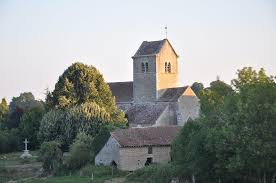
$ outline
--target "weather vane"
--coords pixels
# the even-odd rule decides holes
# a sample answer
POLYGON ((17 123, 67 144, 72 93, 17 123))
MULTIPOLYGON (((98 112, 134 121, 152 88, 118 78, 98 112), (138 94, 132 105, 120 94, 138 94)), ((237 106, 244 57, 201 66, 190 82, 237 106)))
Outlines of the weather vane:
POLYGON ((165 35, 167 40, 167 34, 168 34, 167 30, 168 28, 166 24, 165 27, 165 35))

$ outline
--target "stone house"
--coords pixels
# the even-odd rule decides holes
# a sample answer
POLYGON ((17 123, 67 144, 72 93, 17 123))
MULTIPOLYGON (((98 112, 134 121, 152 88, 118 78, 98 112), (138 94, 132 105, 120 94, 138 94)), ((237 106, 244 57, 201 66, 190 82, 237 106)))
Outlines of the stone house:
POLYGON ((193 91, 189 86, 180 87, 178 84, 178 55, 167 38, 163 40, 155 41, 144 41, 139 48, 133 57, 133 81, 129 82, 121 82, 109 83, 110 88, 114 97, 115 97, 117 106, 125 112, 129 122, 129 127, 142 126, 150 126, 155 125, 159 126, 174 125, 182 125, 189 119, 193 119, 199 116, 200 107, 199 100, 193 91))
POLYGON ((113 165, 122 170, 129 171, 133 171, 137 169, 141 168, 152 163, 167 163, 171 160, 170 156, 171 144, 173 140, 179 131, 181 127, 179 126, 155 126, 151 127, 130 128, 126 129, 118 129, 111 133, 110 137, 104 146, 100 151, 95 158, 95 165, 113 165))

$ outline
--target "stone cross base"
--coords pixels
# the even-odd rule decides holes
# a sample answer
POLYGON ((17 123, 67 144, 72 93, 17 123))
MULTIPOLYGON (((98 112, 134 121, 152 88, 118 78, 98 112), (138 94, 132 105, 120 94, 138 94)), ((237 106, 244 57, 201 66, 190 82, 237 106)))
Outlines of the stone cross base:
POLYGON ((24 150, 22 155, 19 157, 23 159, 31 158, 32 156, 29 152, 29 150, 24 150))

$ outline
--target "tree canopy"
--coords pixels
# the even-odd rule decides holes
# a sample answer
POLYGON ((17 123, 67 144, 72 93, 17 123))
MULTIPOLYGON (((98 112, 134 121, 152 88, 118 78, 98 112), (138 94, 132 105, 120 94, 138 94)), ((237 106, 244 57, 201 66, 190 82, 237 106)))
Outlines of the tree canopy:
POLYGON ((95 67, 86 65, 81 63, 74 63, 64 71, 64 73, 60 76, 53 92, 48 94, 46 100, 47 104, 55 108, 68 108, 88 102, 93 102, 100 106, 105 108, 107 112, 111 113, 115 111, 116 107, 114 98, 107 83, 106 84, 102 75, 95 67))
POLYGON ((232 81, 232 87, 221 82, 216 81, 211 83, 210 87, 204 90, 201 96, 202 106, 202 115, 199 119, 186 123, 181 132, 174 142, 172 150, 172 157, 175 163, 183 169, 183 176, 190 176, 195 175, 198 181, 209 182, 229 182, 233 181, 242 182, 256 182, 260 180, 265 183, 267 178, 275 179, 276 173, 275 166, 276 168, 276 139, 275 135, 276 109, 276 85, 274 76, 267 76, 263 69, 257 72, 251 68, 244 68, 238 71, 238 77, 232 81))

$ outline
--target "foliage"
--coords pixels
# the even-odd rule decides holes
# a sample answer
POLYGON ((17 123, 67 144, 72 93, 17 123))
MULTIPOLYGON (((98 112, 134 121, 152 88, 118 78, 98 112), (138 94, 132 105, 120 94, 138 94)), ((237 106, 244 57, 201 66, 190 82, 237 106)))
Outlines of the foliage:
POLYGON ((186 123, 172 146, 172 154, 173 162, 183 170, 180 176, 185 177, 195 175, 197 181, 202 182, 213 182, 217 181, 228 182, 234 181, 243 182, 256 182, 260 180, 272 179, 275 175, 276 159, 275 129, 276 113, 276 88, 275 77, 266 75, 263 69, 257 72, 251 68, 244 68, 238 71, 238 78, 231 81, 235 90, 221 81, 212 82, 210 87, 202 92, 201 101, 203 115, 198 119, 194 121, 186 123))
POLYGON ((39 154, 39 157, 43 164, 43 168, 46 173, 51 173, 49 174, 56 173, 62 165, 62 152, 60 148, 60 144, 58 142, 54 141, 49 141, 51 142, 44 142, 41 146, 39 154))
POLYGON ((204 88, 204 85, 202 83, 198 82, 194 82, 191 87, 193 91, 194 91, 197 96, 199 96, 201 92, 204 88))
POLYGON ((43 103, 44 102, 35 100, 35 99, 32 93, 30 92, 23 92, 25 93, 21 93, 19 97, 13 97, 11 103, 10 101, 9 110, 9 118, 7 122, 7 127, 10 128, 17 128, 19 125, 21 118, 25 112, 26 112, 32 109, 33 108, 39 107, 43 105, 43 103))
POLYGON ((105 126, 103 126, 99 132, 95 137, 93 140, 91 145, 93 154, 92 153, 93 157, 92 156, 93 160, 92 162, 94 163, 95 156, 96 156, 103 147, 109 138, 110 136, 110 130, 105 126))
POLYGON ((20 149, 21 141, 20 143, 19 133, 17 129, 13 129, 9 130, 0 130, 0 153, 3 153, 12 152, 20 149))
POLYGON ((79 169, 91 161, 91 147, 92 137, 82 132, 78 134, 74 142, 70 147, 69 155, 68 156, 66 160, 66 164, 67 168, 71 170, 75 170, 79 169))
POLYGON ((152 183, 164 183, 171 182, 171 180, 177 177, 178 173, 176 167, 171 164, 166 164, 168 165, 153 165, 147 166, 143 168, 139 169, 135 171, 131 174, 127 176, 126 181, 126 182, 133 183, 139 182, 152 183))
POLYGON ((115 101, 110 90, 108 85, 104 81, 103 77, 100 73, 95 67, 86 65, 81 63, 74 63, 64 71, 64 73, 60 76, 58 81, 55 86, 54 92, 48 94, 46 101, 50 106, 60 108, 68 108, 88 102, 93 102, 106 109, 110 113, 114 112, 116 107, 115 106, 115 101))
POLYGON ((68 147, 72 143, 76 136, 79 132, 83 132, 88 135, 94 137, 98 134, 100 130, 103 125, 111 124, 109 114, 105 110, 94 103, 86 103, 78 106, 73 107, 69 109, 65 110, 60 109, 52 110, 45 114, 42 119, 39 131, 38 136, 41 141, 45 141, 58 140, 61 144, 63 149, 68 147))
POLYGON ((8 115, 9 110, 7 102, 5 98, 3 98, 0 104, 0 130, 4 128, 4 126, 6 123, 6 122, 8 115))
POLYGON ((29 149, 37 149, 40 145, 40 144, 37 137, 38 131, 40 126, 40 122, 42 118, 46 111, 43 105, 36 107, 27 112, 23 114, 19 127, 20 135, 22 138, 23 139, 27 138, 29 142, 29 146, 28 144, 29 149))
POLYGON ((112 168, 107 166, 98 166, 88 165, 84 167, 78 172, 73 173, 69 176, 63 176, 49 177, 45 180, 46 179, 32 180, 27 182, 30 183, 77 183, 86 183, 90 182, 97 183, 112 182, 109 180, 113 178, 125 176, 127 173, 116 169, 113 170, 113 177, 112 174, 112 168), (91 180, 91 176, 93 173, 93 181, 91 180))

